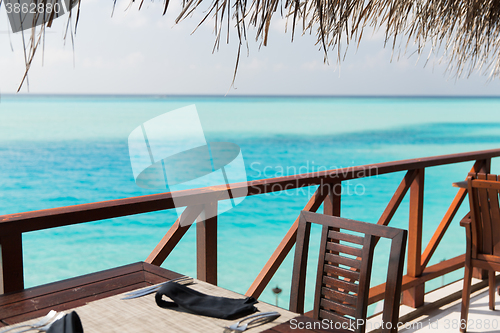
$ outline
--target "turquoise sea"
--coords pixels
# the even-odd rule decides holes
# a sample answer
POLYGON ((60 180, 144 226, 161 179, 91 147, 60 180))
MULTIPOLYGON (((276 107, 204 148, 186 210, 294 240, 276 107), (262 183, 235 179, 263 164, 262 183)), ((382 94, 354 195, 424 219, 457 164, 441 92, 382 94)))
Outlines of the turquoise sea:
MULTIPOLYGON (((240 145, 249 180, 380 162, 496 148, 500 148, 500 98, 465 98, 275 97, 55 96, 7 95, 0 99, 0 215, 157 193, 138 187, 134 181, 127 146, 128 134, 143 122, 169 111, 192 104, 196 104, 208 141, 228 141, 240 145)), ((26 287, 32 286, 144 260, 176 219, 175 211, 164 211, 23 234, 26 287)), ((248 197, 237 207, 219 216, 219 250, 218 259, 219 285, 244 294, 315 189, 248 197)), ((347 184, 352 190, 342 198, 342 216, 370 222, 377 221, 405 173, 398 173, 365 179, 347 184)), ((464 179, 473 162, 428 169, 425 178, 424 241, 426 245, 457 191, 450 183, 464 179)), ((195 233, 193 227, 162 266, 188 275, 196 276, 195 233)), ((457 223, 467 210, 466 203, 454 220, 430 264, 464 253, 464 233, 457 223)), ((288 306, 292 259, 291 253, 263 294, 261 300, 274 303, 276 299, 270 289, 278 285, 284 291, 279 297, 279 306, 288 306)), ((407 228, 408 204, 406 199, 391 223, 395 227, 407 228)), ((372 285, 384 282, 383 251, 378 251, 372 285)), ((459 271, 427 284, 428 291, 461 277, 459 271)), ((315 278, 313 261, 310 266, 310 287, 315 278)), ((499 162, 493 160, 493 172, 500 173, 499 162)))

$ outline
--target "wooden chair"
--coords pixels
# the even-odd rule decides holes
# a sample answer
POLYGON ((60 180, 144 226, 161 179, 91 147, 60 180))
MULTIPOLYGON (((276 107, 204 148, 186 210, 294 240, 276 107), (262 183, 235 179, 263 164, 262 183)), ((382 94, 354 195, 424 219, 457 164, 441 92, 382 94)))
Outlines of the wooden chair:
POLYGON ((392 239, 386 286, 383 314, 383 332, 397 332, 402 278, 407 235, 407 231, 390 227, 308 212, 302 210, 299 222, 293 271, 290 305, 290 311, 303 313, 304 309, 305 283, 308 251, 311 223, 323 225, 321 240, 314 304, 313 319, 323 320, 344 323, 345 327, 354 328, 354 332, 365 333, 368 301, 374 247, 380 237, 392 239), (349 230, 361 234, 360 236, 349 233, 344 233, 339 230, 349 230))
POLYGON ((466 332, 466 326, 470 301, 472 270, 473 267, 478 267, 489 271, 489 308, 494 311, 495 297, 495 271, 500 271, 500 212, 499 203, 500 181, 497 175, 480 173, 478 174, 470 173, 467 179, 470 205, 470 219, 463 219, 460 224, 466 228, 466 257, 465 262, 464 285, 462 295, 461 320, 462 325, 461 332, 466 332))

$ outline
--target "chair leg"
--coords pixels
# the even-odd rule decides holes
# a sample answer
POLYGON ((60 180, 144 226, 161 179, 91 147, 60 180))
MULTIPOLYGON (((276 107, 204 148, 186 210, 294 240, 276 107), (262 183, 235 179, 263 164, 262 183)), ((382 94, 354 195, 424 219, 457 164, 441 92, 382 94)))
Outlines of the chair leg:
POLYGON ((495 287, 496 285, 495 272, 494 270, 490 270, 488 276, 489 274, 489 309, 491 310, 495 310, 495 287))
POLYGON ((460 332, 465 333, 467 328, 466 325, 467 325, 468 315, 470 300, 471 282, 472 276, 472 269, 469 265, 465 265, 464 282, 462 294, 462 299, 460 328, 460 332))

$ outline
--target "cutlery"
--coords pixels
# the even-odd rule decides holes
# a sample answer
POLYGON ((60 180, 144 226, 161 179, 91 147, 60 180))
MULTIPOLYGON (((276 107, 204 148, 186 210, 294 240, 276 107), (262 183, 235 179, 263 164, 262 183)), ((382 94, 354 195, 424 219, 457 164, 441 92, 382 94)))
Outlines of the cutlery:
POLYGON ((124 295, 126 296, 120 299, 124 300, 131 299, 141 297, 155 292, 167 283, 171 282, 175 282, 184 285, 189 285, 194 283, 194 279, 187 276, 184 276, 179 278, 167 281, 159 284, 126 294, 124 295))
POLYGON ((279 317, 280 317, 280 313, 272 311, 274 312, 267 312, 255 314, 244 318, 241 320, 231 325, 226 328, 226 333, 228 330, 231 331, 242 332, 246 330, 249 325, 256 324, 262 324, 270 322, 274 320, 279 317), (247 320, 249 322, 242 323, 247 320))
POLYGON ((17 333, 21 333, 33 330, 37 330, 40 332, 44 332, 48 331, 52 324, 64 317, 66 315, 63 313, 59 313, 55 318, 54 320, 45 325, 40 327, 33 327, 33 326, 23 330, 15 332, 17 333))
POLYGON ((36 329, 36 328, 45 326, 47 323, 51 322, 53 318, 57 315, 57 311, 51 310, 47 315, 42 318, 37 322, 31 325, 27 324, 11 327, 5 330, 0 330, 1 333, 3 333, 16 329, 24 327, 32 327, 29 329, 36 329))

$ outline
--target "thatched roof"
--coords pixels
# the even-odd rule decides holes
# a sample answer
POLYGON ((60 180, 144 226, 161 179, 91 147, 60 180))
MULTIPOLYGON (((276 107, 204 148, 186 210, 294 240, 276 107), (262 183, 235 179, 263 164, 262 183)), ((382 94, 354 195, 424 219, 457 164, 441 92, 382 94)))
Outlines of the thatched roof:
MULTIPOLYGON (((430 52, 440 56, 448 65, 448 70, 460 77, 478 71, 493 78, 500 76, 500 0, 312 0, 212 0, 205 20, 214 15, 217 34, 216 44, 220 39, 220 32, 224 23, 235 27, 241 42, 248 39, 247 27, 256 27, 256 39, 267 45, 270 23, 274 15, 284 15, 288 20, 288 27, 293 39, 297 33, 315 32, 318 44, 323 48, 326 58, 328 51, 334 51, 338 60, 342 60, 345 49, 351 43, 360 44, 364 28, 368 26, 385 31, 386 41, 394 50, 406 51, 406 47, 416 45, 418 54, 426 47, 430 47, 430 52)), ((177 22, 185 18, 193 11, 207 4, 204 0, 187 0, 177 18, 177 22)), ((168 0, 165 4, 164 13, 168 6, 168 0)))
MULTIPOLYGON (((479 72, 493 78, 500 76, 500 0, 298 0, 214 0, 210 3, 206 0, 183 0, 183 6, 176 19, 176 24, 188 17, 194 11, 201 11, 206 14, 200 24, 215 23, 215 48, 224 39, 223 26, 230 30, 235 30, 239 38, 240 49, 248 39, 255 39, 267 45, 270 24, 274 15, 286 16, 287 26, 293 40, 300 33, 316 33, 318 45, 322 47, 326 61, 327 54, 333 51, 337 59, 341 61, 349 44, 361 42, 364 28, 371 27, 385 31, 386 42, 393 50, 405 52, 407 47, 417 48, 417 53, 422 54, 424 47, 441 60, 447 62, 449 72, 458 76, 467 76, 474 72, 479 72)), ((33 33, 27 60, 27 70, 35 53, 39 40, 33 33)), ((163 15, 168 9, 170 0, 164 0, 163 15)), ((78 2, 75 11, 73 18, 78 17, 80 5, 78 2)), ((145 0, 138 0, 136 5, 140 10, 145 0)))

